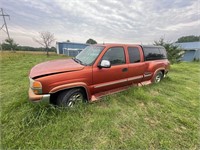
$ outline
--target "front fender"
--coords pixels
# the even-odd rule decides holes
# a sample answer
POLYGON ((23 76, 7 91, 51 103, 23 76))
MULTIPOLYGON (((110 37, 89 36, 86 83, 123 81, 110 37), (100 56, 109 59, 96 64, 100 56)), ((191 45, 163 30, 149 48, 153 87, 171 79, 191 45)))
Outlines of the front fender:
POLYGON ((87 84, 83 82, 74 82, 76 83, 72 83, 60 85, 55 87, 51 89, 49 93, 52 94, 62 90, 71 89, 72 88, 81 87, 85 89, 87 96, 88 99, 90 99, 91 95, 89 88, 87 84))

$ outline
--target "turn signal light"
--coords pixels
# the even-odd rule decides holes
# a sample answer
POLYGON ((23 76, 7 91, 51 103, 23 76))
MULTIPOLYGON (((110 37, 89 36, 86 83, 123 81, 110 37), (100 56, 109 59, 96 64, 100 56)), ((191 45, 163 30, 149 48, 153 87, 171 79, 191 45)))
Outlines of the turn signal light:
POLYGON ((40 82, 36 81, 34 81, 33 84, 33 88, 42 88, 42 86, 40 82))

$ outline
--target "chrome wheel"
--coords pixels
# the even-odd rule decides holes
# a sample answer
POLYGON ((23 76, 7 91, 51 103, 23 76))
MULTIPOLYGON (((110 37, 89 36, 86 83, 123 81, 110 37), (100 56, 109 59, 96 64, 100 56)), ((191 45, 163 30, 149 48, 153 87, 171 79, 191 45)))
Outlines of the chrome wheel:
POLYGON ((76 93, 72 95, 69 99, 67 103, 68 108, 69 107, 74 107, 72 106, 76 103, 80 103, 81 102, 82 104, 83 100, 83 96, 82 93, 76 93))
POLYGON ((156 75, 154 79, 154 83, 158 83, 162 80, 163 76, 162 72, 159 71, 156 75))
POLYGON ((72 89, 63 91, 58 95, 57 100, 57 105, 63 107, 72 107, 77 104, 79 103, 86 102, 86 98, 85 94, 83 90, 79 88, 76 88, 72 89))

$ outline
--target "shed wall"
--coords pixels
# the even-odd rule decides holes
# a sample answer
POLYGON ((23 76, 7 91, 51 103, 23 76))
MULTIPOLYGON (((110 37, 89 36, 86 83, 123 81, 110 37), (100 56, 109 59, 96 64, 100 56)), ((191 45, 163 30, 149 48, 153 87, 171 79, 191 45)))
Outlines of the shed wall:
POLYGON ((87 44, 79 43, 63 42, 57 42, 57 47, 56 45, 57 49, 57 53, 59 54, 63 54, 68 55, 73 57, 75 56, 86 47, 89 45, 87 44))
POLYGON ((185 51, 184 55, 182 59, 182 61, 193 61, 195 53, 195 50, 191 50, 189 51, 185 51))

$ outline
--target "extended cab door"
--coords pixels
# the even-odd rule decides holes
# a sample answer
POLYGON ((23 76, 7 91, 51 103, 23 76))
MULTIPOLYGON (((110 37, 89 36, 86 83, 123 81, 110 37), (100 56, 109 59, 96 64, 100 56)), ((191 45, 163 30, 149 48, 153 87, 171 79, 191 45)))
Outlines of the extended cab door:
POLYGON ((143 77, 144 74, 147 67, 146 63, 144 62, 144 58, 142 48, 139 46, 128 46, 127 48, 129 57, 127 58, 129 58, 128 71, 128 84, 138 83, 142 81, 143 77))
POLYGON ((102 60, 106 60, 110 61, 111 65, 111 67, 109 68, 99 68, 97 64, 93 66, 93 77, 94 93, 97 93, 106 91, 117 88, 122 87, 127 85, 128 66, 128 64, 126 64, 126 58, 125 51, 124 47, 120 46, 118 47, 111 47, 106 50, 102 57, 101 57, 97 63, 99 64, 102 60))

